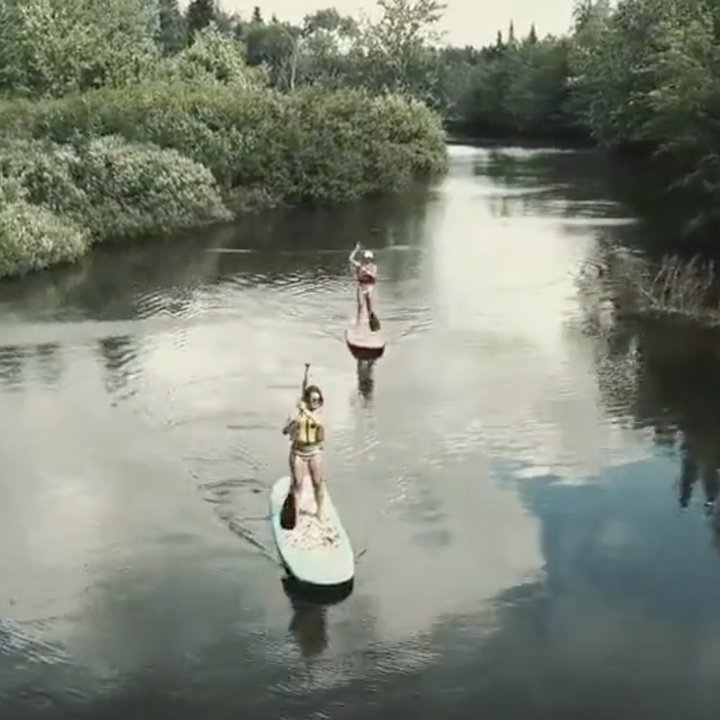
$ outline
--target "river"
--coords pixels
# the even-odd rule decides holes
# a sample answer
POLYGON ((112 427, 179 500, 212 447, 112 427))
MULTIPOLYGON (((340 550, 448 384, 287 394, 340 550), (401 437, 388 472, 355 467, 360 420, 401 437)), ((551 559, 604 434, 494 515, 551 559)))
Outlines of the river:
POLYGON ((615 196, 601 162, 590 152, 451 146, 451 174, 433 189, 338 209, 273 212, 204 234, 127 247, 105 246, 83 264, 0 286, 0 707, 13 720, 67 720, 71 718, 713 718, 717 708, 720 584, 712 507, 704 508, 703 482, 683 504, 700 474, 712 500, 719 462, 716 408, 720 405, 712 362, 698 368, 684 386, 678 370, 687 359, 674 341, 675 354, 639 352, 637 337, 616 330, 580 301, 575 276, 582 265, 642 237, 644 227, 615 196), (280 427, 295 401, 305 361, 326 396, 328 479, 359 558, 354 593, 331 607, 302 602, 285 591, 266 520, 268 488, 287 468, 280 427), (377 249, 381 278, 378 306, 389 340, 370 387, 357 387, 356 367, 341 339, 353 311, 346 255, 357 239, 377 249))

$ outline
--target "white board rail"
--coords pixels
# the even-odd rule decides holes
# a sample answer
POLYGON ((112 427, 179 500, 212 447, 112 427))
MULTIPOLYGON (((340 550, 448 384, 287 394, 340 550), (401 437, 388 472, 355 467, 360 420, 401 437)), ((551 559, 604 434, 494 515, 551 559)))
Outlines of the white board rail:
POLYGON ((290 478, 286 476, 276 480, 270 492, 270 519, 273 536, 282 563, 292 576, 301 582, 316 586, 337 586, 353 581, 355 560, 353 550, 348 534, 343 526, 326 485, 324 499, 325 525, 321 525, 315 516, 315 503, 312 482, 308 476, 303 481, 297 526, 292 530, 284 530, 280 524, 280 513, 290 486, 290 478))

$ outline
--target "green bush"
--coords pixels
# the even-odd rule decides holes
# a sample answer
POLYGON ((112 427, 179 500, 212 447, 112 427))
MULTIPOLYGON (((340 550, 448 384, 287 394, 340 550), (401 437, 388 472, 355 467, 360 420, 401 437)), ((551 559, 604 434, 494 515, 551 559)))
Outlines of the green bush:
POLYGON ((58 216, 48 209, 30 204, 22 199, 0 205, 0 276, 17 275, 47 267, 55 264, 77 260, 87 251, 91 236, 88 231, 73 221, 58 216))
POLYGON ((215 23, 211 23, 194 35, 192 44, 173 56, 163 58, 155 64, 152 73, 152 78, 159 82, 178 82, 229 85, 240 88, 260 87, 268 85, 268 77, 264 68, 251 68, 246 63, 243 46, 238 42, 220 31, 215 23))
POLYGON ((445 139, 440 117, 420 103, 393 96, 374 98, 355 90, 330 91, 310 88, 286 95, 265 89, 181 83, 158 83, 130 86, 120 91, 108 88, 73 97, 28 104, 11 102, 0 106, 0 131, 19 132, 18 116, 22 117, 23 131, 33 138, 49 138, 58 143, 118 135, 131 142, 152 143, 162 148, 173 149, 210 169, 223 188, 263 194, 286 200, 340 201, 403 187, 414 174, 443 172, 446 166, 445 139))
POLYGON ((27 199, 27 193, 20 179, 15 176, 8 176, 0 172, 0 210, 9 203, 21 200, 27 199))
MULTIPOLYGON (((117 236, 131 237, 154 232, 162 232, 231 219, 231 215, 224 205, 215 179, 208 169, 173 150, 163 149, 150 145, 130 144, 119 137, 108 136, 91 141, 86 147, 78 151, 71 164, 70 171, 77 186, 88 200, 83 213, 75 216, 89 228, 96 239, 117 236)), ((74 207, 71 201, 66 210, 67 215, 74 216, 74 207)))
POLYGON ((373 97, 361 91, 308 88, 287 95, 268 89, 247 71, 235 49, 212 29, 191 50, 166 62, 165 70, 184 79, 136 84, 32 102, 21 99, 0 101, 0 274, 21 273, 80 256, 92 241, 170 231, 231 218, 224 201, 251 198, 263 201, 341 201, 404 188, 417 174, 436 174, 446 170, 445 136, 440 117, 421 103, 392 95, 373 97))
POLYGON ((156 18, 152 3, 141 0, 4 0, 0 5, 0 86, 3 90, 32 97, 47 96, 61 96, 70 92, 111 85, 118 88, 147 76, 156 64, 160 53, 153 40, 156 18))
POLYGON ((43 206, 86 227, 95 240, 113 236, 130 237, 148 233, 166 231, 230 219, 230 214, 224 205, 217 185, 210 171, 173 150, 163 150, 155 146, 131 144, 118 137, 107 136, 74 146, 27 140, 8 143, 0 149, 0 172, 8 185, 13 180, 20 188, 13 197, 25 199, 31 204, 43 206))
POLYGON ((21 192, 17 197, 24 199, 34 205, 42 205, 59 215, 66 216, 84 225, 89 203, 87 196, 77 185, 72 176, 71 169, 77 161, 77 154, 71 146, 61 146, 45 141, 21 140, 9 140, 0 147, 0 173, 10 180, 19 185, 21 192))

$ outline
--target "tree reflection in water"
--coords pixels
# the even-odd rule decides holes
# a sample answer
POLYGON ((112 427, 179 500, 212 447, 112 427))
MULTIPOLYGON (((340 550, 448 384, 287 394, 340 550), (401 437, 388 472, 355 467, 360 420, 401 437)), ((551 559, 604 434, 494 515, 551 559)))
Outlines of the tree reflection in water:
POLYGON ((617 264, 603 263, 603 273, 590 273, 590 282, 586 276, 579 295, 587 330, 595 339, 595 357, 600 395, 607 411, 621 423, 652 430, 653 443, 665 453, 678 458, 677 485, 677 502, 682 509, 690 507, 694 498, 702 503, 713 531, 713 543, 720 551, 720 514, 717 509, 717 500, 720 489, 720 332, 677 323, 623 319, 616 304, 624 279, 613 272, 617 264), (605 304, 610 306, 609 313, 602 311, 605 304))

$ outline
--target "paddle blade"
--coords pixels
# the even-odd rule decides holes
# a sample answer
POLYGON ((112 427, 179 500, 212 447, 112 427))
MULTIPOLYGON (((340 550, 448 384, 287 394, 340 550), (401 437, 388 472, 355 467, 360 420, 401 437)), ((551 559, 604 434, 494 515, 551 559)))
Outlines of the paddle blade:
POLYGON ((381 328, 381 324, 376 314, 374 312, 369 315, 369 327, 372 332, 378 332, 381 328))
POLYGON ((294 492, 289 491, 281 509, 280 516, 280 525, 285 530, 292 530, 296 527, 297 517, 296 506, 294 492))

